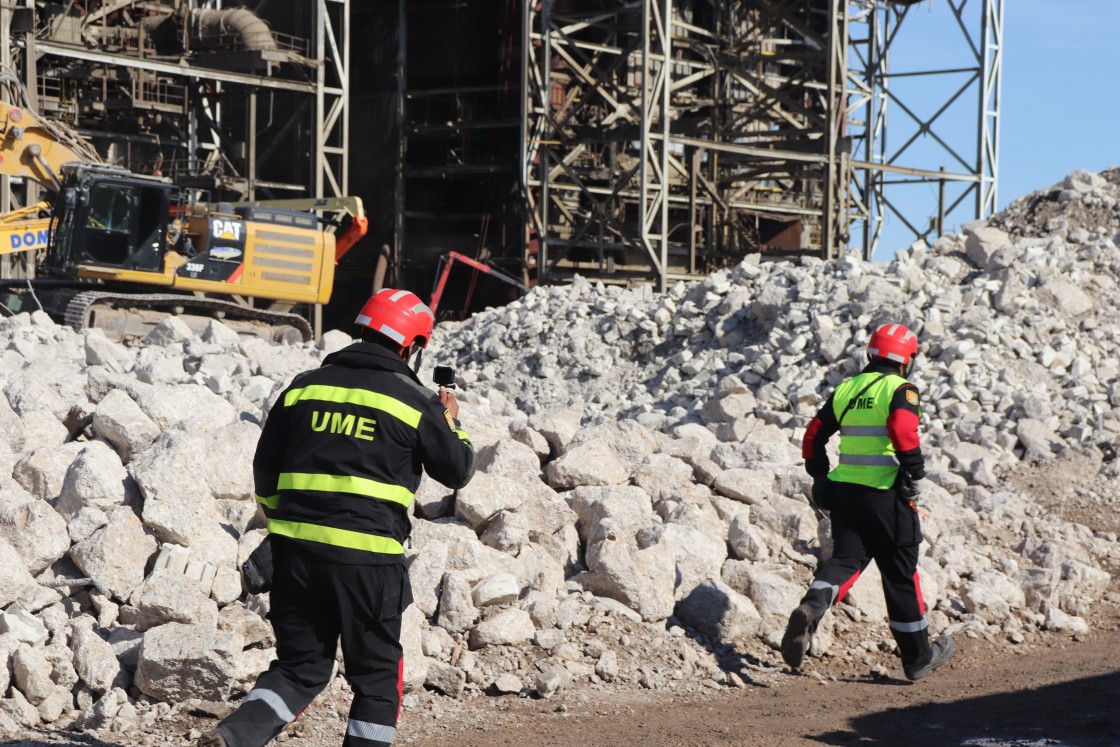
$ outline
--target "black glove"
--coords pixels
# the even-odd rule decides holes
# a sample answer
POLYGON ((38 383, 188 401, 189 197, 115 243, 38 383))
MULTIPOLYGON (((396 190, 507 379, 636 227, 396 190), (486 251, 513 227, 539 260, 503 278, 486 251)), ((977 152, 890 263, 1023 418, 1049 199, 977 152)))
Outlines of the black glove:
POLYGON ((919 481, 914 480, 908 475, 903 475, 900 481, 899 489, 900 497, 905 501, 909 503, 918 501, 921 494, 921 490, 919 486, 919 481))
POLYGON ((267 535, 258 547, 242 565, 241 572, 243 587, 249 594, 260 594, 270 591, 273 578, 273 563, 271 547, 271 535, 267 535))
POLYGON ((823 512, 828 512, 831 508, 830 485, 827 477, 822 476, 814 479, 810 496, 810 502, 814 507, 823 512))

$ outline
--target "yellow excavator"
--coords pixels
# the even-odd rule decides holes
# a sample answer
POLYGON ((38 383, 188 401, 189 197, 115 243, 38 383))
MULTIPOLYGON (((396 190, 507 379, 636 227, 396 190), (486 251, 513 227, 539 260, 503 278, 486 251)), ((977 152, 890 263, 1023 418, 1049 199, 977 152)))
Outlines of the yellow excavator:
POLYGON ((36 252, 35 280, 0 278, 0 285, 16 291, 31 285, 36 300, 48 313, 76 327, 98 326, 117 339, 138 336, 168 313, 179 314, 195 326, 216 317, 240 330, 278 339, 310 339, 313 330, 305 317, 292 311, 294 304, 323 304, 331 297, 335 264, 365 233, 368 225, 360 198, 354 197, 239 203, 190 204, 185 194, 167 178, 139 175, 105 163, 88 143, 62 126, 35 116, 29 107, 0 103, 0 173, 35 181, 51 195, 50 201, 0 215, 0 254, 36 252), (350 215, 349 225, 341 235, 320 224, 319 211, 350 215))

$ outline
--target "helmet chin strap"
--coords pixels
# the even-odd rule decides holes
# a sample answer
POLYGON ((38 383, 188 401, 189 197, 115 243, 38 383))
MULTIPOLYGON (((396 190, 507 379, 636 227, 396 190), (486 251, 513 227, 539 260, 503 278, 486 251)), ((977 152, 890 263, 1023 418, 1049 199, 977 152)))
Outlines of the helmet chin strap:
POLYGON ((414 373, 418 373, 421 366, 423 353, 424 348, 419 348, 416 352, 414 358, 414 363, 413 367, 414 373))

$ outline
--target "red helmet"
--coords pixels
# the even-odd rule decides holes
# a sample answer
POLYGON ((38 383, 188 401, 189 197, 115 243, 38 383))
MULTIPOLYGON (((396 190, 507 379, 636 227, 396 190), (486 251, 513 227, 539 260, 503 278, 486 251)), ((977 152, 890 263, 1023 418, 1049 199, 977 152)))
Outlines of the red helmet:
POLYGON ((409 291, 386 288, 371 296, 364 305, 355 321, 358 325, 366 327, 387 337, 404 347, 411 347, 413 343, 419 339, 422 347, 426 347, 434 326, 434 314, 427 305, 423 303, 419 297, 409 291))
POLYGON ((918 341, 916 335, 905 326, 901 324, 887 324, 878 328, 873 334, 868 344, 867 353, 869 358, 884 358, 908 368, 918 351, 918 341))

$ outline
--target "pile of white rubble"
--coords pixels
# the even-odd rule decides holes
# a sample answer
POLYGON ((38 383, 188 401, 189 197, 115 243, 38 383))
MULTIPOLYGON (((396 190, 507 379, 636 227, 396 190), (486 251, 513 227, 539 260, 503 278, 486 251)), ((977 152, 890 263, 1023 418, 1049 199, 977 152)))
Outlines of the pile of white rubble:
MULTIPOLYGON (((740 686, 781 663, 774 647, 827 542, 827 526, 810 510, 799 446, 804 427, 835 384, 858 369, 870 329, 897 320, 919 332, 923 351, 913 379, 922 390, 927 463, 922 585, 934 630, 964 627, 1013 646, 1049 633, 1082 634, 1112 578, 1101 568, 1120 559, 1115 534, 1070 522, 1004 479, 1020 468, 1078 453, 1097 472, 1088 498, 1107 503, 1120 470, 1107 456, 1120 437, 1119 188, 1102 176, 1075 171, 1059 189, 1025 197, 991 222, 900 253, 888 266, 851 260, 744 263, 661 294, 587 284, 537 289, 511 305, 439 328, 425 363, 456 365, 463 404, 461 418, 479 453, 479 473, 457 496, 426 479, 417 496, 409 559, 416 603, 405 615, 407 709, 426 688, 452 696, 535 692, 544 697, 577 686, 686 690, 740 686)), ((269 402, 292 377, 351 341, 345 333, 329 332, 318 344, 279 346, 239 335, 215 320, 201 337, 171 318, 134 346, 111 342, 99 331, 74 332, 37 313, 0 319, 0 657, 0 734, 38 727, 154 732, 187 703, 236 699, 274 655, 266 598, 244 595, 237 568, 265 534, 252 497, 251 458, 269 402)), ((822 625, 813 653, 839 657, 859 671, 891 661, 892 642, 873 565, 842 607, 822 625)))

